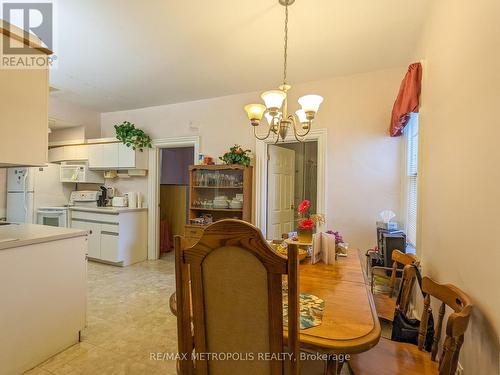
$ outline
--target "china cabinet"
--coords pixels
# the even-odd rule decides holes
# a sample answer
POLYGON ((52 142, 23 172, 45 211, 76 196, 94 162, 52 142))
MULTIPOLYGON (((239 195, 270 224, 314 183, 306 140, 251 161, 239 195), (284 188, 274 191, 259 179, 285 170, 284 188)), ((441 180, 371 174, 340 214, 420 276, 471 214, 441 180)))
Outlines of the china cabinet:
POLYGON ((252 184, 253 172, 252 167, 246 167, 242 165, 196 165, 189 168, 189 212, 188 223, 185 228, 185 237, 192 242, 200 238, 204 227, 216 221, 227 218, 234 218, 250 222, 251 218, 252 198, 252 184))

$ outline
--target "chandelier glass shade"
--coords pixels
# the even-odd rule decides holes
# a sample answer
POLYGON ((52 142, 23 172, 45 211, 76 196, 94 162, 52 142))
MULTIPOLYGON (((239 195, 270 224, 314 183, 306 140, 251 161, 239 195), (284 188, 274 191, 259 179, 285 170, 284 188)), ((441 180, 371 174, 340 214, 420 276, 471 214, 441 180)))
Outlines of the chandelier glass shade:
POLYGON ((285 7, 284 51, 283 84, 277 89, 270 90, 261 94, 261 98, 265 105, 261 104, 249 104, 244 107, 246 113, 254 130, 254 136, 260 140, 264 140, 270 137, 276 137, 276 143, 281 139, 283 142, 287 136, 289 129, 293 130, 294 138, 301 143, 311 130, 312 123, 324 98, 318 95, 306 95, 301 97, 298 101, 301 107, 295 114, 288 114, 287 92, 292 88, 286 83, 287 75, 288 24, 288 6, 292 4, 295 0, 279 0, 280 4, 285 7), (257 129, 261 123, 262 117, 265 117, 268 124, 267 133, 262 136, 257 136, 257 129))

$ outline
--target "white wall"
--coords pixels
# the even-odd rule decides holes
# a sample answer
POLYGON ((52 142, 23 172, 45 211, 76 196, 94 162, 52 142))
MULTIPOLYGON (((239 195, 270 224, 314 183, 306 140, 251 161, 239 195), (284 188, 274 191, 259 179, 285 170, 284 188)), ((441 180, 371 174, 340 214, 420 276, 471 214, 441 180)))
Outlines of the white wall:
POLYGON ((421 56, 425 58, 424 71, 423 104, 420 119, 421 163, 420 194, 420 216, 419 251, 423 260, 424 272, 439 281, 453 283, 469 294, 473 300, 475 308, 460 359, 467 375, 483 375, 499 374, 500 293, 500 240, 498 236, 500 225, 500 202, 499 197, 500 171, 498 164, 500 160, 500 124, 496 112, 500 103, 500 21, 500 2, 496 0, 442 0, 433 2, 429 19, 424 29, 421 56))
MULTIPOLYGON (((307 93, 321 94, 325 99, 314 126, 328 129, 328 176, 329 194, 326 214, 329 228, 339 229, 353 246, 366 248, 375 244, 375 223, 378 211, 389 209, 400 212, 400 139, 387 137, 391 109, 405 71, 405 68, 387 70, 295 85, 290 94, 289 107, 297 108, 297 98, 307 93)), ((250 125, 243 110, 243 105, 260 100, 259 93, 255 92, 191 102, 102 114, 102 137, 114 136, 113 125, 126 120, 134 123, 155 138, 199 134, 201 138, 200 152, 216 157, 221 155, 236 143, 254 150, 255 142, 250 125)), ((147 192, 147 179, 143 178, 141 191, 147 192)))
POLYGON ((78 141, 82 144, 86 138, 86 127, 82 125, 83 126, 72 127, 52 130, 52 131, 49 135, 49 142, 55 142, 74 141, 78 141))
POLYGON ((4 169, 0 168, 0 219, 1 219, 6 217, 6 198, 7 194, 6 175, 7 169, 3 168, 4 169))
MULTIPOLYGON (((100 138, 100 113, 94 110, 66 101, 65 100, 54 95, 58 94, 52 94, 49 97, 49 117, 68 122, 76 126, 83 127, 86 138, 100 138)), ((75 130, 70 130, 63 129, 53 131, 49 137, 49 141, 54 141, 74 139, 75 134, 75 130)))

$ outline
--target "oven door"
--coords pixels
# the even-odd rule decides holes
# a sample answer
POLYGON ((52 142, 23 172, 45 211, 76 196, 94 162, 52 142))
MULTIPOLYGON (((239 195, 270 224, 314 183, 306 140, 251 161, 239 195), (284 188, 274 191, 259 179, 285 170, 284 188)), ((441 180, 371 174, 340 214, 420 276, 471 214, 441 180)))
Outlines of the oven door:
POLYGON ((37 211, 37 223, 41 225, 45 225, 59 227, 66 227, 67 225, 66 213, 65 210, 57 210, 41 209, 37 211))

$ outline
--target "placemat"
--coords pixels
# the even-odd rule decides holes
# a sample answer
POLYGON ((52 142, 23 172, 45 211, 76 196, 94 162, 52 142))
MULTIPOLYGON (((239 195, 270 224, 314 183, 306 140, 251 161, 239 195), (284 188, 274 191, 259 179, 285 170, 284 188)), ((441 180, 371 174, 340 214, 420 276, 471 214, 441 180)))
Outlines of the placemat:
MULTIPOLYGON (((317 326, 319 326, 322 322, 324 306, 324 300, 321 299, 314 295, 301 293, 299 297, 300 309, 299 319, 300 323, 300 329, 302 330, 317 326)), ((283 325, 288 327, 288 297, 286 288, 283 292, 283 325)))

